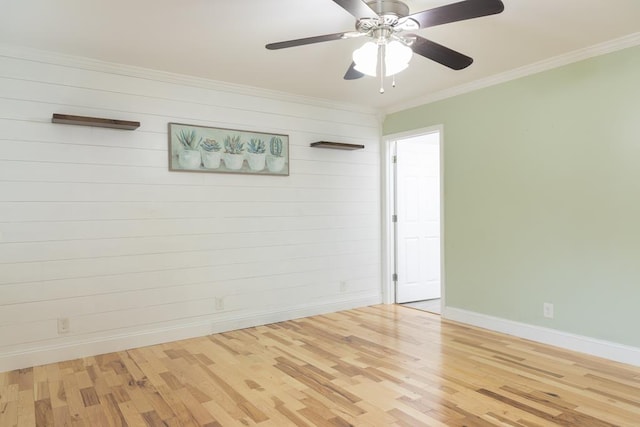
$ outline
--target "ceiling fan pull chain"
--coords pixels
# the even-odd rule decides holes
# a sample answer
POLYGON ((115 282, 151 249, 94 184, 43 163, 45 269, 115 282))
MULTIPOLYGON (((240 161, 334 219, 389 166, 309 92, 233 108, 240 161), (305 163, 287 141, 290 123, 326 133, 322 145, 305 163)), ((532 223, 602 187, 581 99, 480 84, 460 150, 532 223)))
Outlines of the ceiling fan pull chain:
POLYGON ((380 72, 380 91, 379 89, 380 94, 384 94, 384 87, 385 65, 385 49, 386 45, 381 43, 378 47, 378 57, 380 72))

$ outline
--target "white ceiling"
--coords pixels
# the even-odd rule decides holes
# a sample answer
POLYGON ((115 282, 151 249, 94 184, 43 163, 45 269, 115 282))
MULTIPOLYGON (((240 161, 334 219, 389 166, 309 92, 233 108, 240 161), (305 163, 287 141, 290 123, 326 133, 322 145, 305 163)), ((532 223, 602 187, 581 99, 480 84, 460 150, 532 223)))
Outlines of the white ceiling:
MULTIPOLYGON (((397 76, 397 86, 379 95, 377 79, 369 77, 347 82, 342 78, 351 61, 351 52, 363 43, 363 39, 340 40, 274 51, 264 49, 266 43, 353 30, 355 18, 330 0, 0 0, 0 43, 27 47, 268 89, 384 109, 410 102, 415 99, 616 38, 640 32, 640 0, 504 0, 505 10, 502 14, 420 30, 420 35, 473 57, 475 62, 466 70, 454 71, 419 56, 414 56, 408 69, 397 76)), ((456 0, 406 0, 412 13, 453 2, 456 0)))

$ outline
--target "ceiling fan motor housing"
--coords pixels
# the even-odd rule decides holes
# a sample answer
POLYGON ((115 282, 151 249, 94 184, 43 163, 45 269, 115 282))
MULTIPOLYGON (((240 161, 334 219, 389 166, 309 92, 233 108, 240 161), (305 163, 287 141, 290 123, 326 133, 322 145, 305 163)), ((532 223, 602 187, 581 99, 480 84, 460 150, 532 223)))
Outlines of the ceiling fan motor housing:
POLYGON ((373 18, 359 18, 356 23, 356 28, 358 32, 366 34, 378 40, 383 43, 388 40, 391 35, 406 31, 414 31, 419 29, 419 25, 414 21, 410 19, 401 19, 409 15, 409 7, 404 3, 398 0, 377 0, 367 2, 368 6, 380 16, 373 18))
POLYGON ((404 3, 398 0, 376 0, 367 2, 367 5, 380 16, 390 15, 394 15, 399 18, 409 15, 409 7, 404 3))

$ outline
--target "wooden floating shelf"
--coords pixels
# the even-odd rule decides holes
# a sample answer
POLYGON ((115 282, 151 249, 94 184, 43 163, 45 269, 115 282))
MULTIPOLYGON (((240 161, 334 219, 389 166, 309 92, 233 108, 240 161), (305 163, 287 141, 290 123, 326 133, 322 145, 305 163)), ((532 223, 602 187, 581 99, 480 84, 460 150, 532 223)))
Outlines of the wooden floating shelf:
POLYGON ((351 150, 364 149, 365 147, 364 145, 333 142, 324 141, 315 142, 310 144, 311 147, 326 148, 346 150, 351 150))
POLYGON ((80 116, 60 114, 54 113, 52 117, 52 123, 66 124, 99 127, 120 129, 129 130, 135 130, 140 126, 140 122, 99 118, 80 116))

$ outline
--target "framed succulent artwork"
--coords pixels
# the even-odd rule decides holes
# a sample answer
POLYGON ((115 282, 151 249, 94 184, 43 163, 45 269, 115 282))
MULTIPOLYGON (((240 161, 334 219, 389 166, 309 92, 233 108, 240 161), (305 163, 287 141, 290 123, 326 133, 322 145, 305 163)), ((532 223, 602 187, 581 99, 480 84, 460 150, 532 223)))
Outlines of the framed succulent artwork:
POLYGON ((169 170, 176 171, 253 174, 289 176, 289 139, 288 135, 209 127, 177 123, 169 123, 168 127, 169 143, 169 170))

